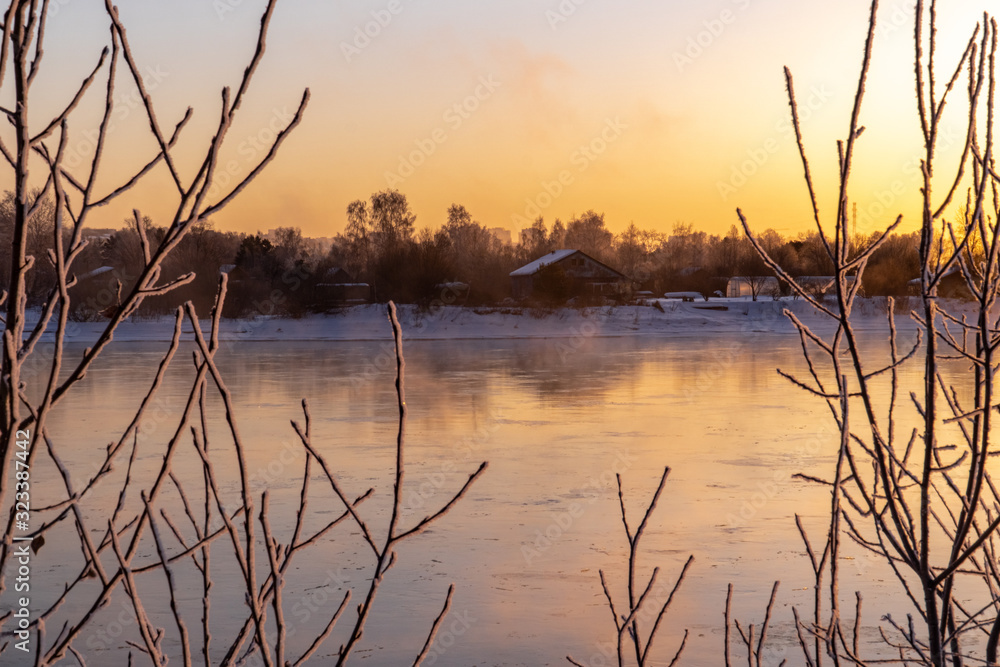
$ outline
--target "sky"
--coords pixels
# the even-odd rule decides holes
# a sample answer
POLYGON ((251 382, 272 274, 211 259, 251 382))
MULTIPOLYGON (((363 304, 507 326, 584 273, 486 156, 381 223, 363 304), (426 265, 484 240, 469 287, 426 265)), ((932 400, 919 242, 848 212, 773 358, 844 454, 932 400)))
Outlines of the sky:
MULTIPOLYGON (((812 217, 791 125, 782 67, 793 73, 807 147, 826 221, 835 209, 836 141, 847 133, 871 5, 865 0, 828 3, 779 0, 517 0, 466 2, 455 0, 281 0, 274 15, 264 62, 225 146, 215 193, 251 172, 277 130, 289 121, 306 87, 312 93, 305 117, 266 172, 214 221, 217 229, 251 232, 292 225, 308 236, 332 236, 344 230, 347 204, 391 187, 405 193, 421 227, 441 226, 451 203, 462 204, 480 224, 518 231, 537 217, 564 222, 591 209, 604 214, 608 228, 617 233, 631 224, 667 233, 680 222, 716 235, 727 233, 740 206, 754 227, 794 234, 808 230, 812 217)), ((195 114, 175 152, 186 181, 190 181, 217 120, 223 85, 237 86, 254 47, 264 0, 128 0, 119 9, 163 125, 171 128, 191 105, 195 114)), ((858 231, 874 231, 902 212, 905 227, 915 228, 921 140, 913 79, 913 3, 897 0, 881 4, 851 199, 858 207, 858 231)), ((53 0, 47 46, 31 112, 39 128, 67 100, 109 40, 108 21, 99 0, 53 0)), ((120 76, 106 170, 100 182, 106 190, 155 152, 138 99, 120 76)), ((162 168, 125 200, 101 210, 90 222, 95 227, 118 227, 134 207, 164 224, 176 202, 170 179, 162 168)), ((940 10, 939 78, 947 79, 982 13, 983 4, 952 0, 940 10)), ((101 77, 70 125, 69 157, 81 165, 90 153, 103 102, 101 77)), ((960 88, 943 120, 945 161, 960 147, 965 130, 960 88)), ((11 99, 9 76, 0 99, 11 99)))

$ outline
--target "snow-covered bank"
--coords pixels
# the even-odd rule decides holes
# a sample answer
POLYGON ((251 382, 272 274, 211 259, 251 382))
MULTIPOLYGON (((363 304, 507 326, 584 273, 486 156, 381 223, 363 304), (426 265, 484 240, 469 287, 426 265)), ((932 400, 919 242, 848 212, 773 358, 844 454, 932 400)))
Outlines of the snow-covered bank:
MULTIPOLYGON (((702 302, 658 301, 659 306, 624 306, 545 310, 513 308, 471 308, 448 306, 428 311, 409 305, 399 306, 399 314, 405 337, 412 340, 542 338, 645 335, 698 335, 716 333, 794 333, 794 327, 781 311, 788 309, 817 332, 832 331, 832 321, 800 300, 773 301, 721 300, 702 302)), ((309 341, 384 340, 392 337, 383 305, 367 305, 348 308, 336 314, 306 316, 299 319, 267 317, 222 321, 220 336, 225 341, 273 341, 288 340, 309 341)), ((173 317, 125 321, 114 334, 117 341, 168 341, 173 333, 173 317)), ((857 330, 888 330, 884 299, 859 299, 855 307, 854 323, 857 330)), ((94 341, 105 326, 104 322, 74 322, 69 325, 67 341, 85 344, 94 341)), ((904 331, 915 326, 908 316, 898 315, 896 324, 904 331)), ((191 334, 191 324, 185 320, 185 332, 191 334)), ((202 319, 202 327, 207 332, 208 322, 202 319)), ((51 327, 45 338, 52 339, 51 327)))

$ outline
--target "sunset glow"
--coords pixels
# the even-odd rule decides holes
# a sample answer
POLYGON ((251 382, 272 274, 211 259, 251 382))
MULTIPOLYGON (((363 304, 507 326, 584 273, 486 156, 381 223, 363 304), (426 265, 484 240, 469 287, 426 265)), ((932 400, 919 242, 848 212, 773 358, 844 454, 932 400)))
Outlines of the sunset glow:
MULTIPOLYGON (((279 2, 268 41, 268 53, 217 173, 218 193, 247 174, 291 116, 306 86, 313 95, 302 124, 285 145, 270 169, 229 209, 215 219, 218 228, 245 231, 295 225, 311 236, 331 236, 344 230, 346 204, 392 186, 407 195, 421 227, 439 227, 451 203, 463 204, 483 225, 518 231, 539 215, 566 220, 589 209, 605 212, 609 229, 618 233, 630 223, 667 232, 679 221, 713 233, 726 233, 741 206, 754 224, 795 234, 811 220, 788 110, 782 66, 793 71, 806 141, 821 185, 821 206, 835 201, 830 178, 836 168, 836 140, 845 134, 856 86, 870 3, 860 0, 831 4, 746 0, 718 0, 709 3, 639 2, 623 6, 602 0, 484 3, 359 0, 345 3, 279 2)), ((172 128, 189 104, 196 114, 176 152, 189 180, 201 157, 192 153, 217 123, 220 87, 238 83, 264 3, 259 0, 142 1, 122 5, 121 18, 142 50, 134 55, 145 71, 162 125, 172 128)), ((877 228, 898 211, 912 219, 917 192, 919 129, 914 109, 912 9, 908 2, 882 5, 862 123, 868 131, 858 148, 854 195, 861 228, 877 228)), ((47 59, 58 64, 37 86, 53 94, 33 115, 44 124, 79 80, 91 70, 108 38, 106 23, 90 2, 62 0, 54 5, 47 59)), ((108 181, 147 160, 153 150, 137 97, 120 71, 111 154, 129 156, 107 172, 108 181)), ((965 0, 951 4, 938 38, 942 71, 950 72, 980 16, 981 6, 965 0)), ((134 205, 162 216, 167 173, 161 173, 90 224, 117 227, 134 205)), ((101 107, 100 80, 83 105, 95 124, 88 130, 79 118, 71 129, 70 154, 87 157, 101 107)), ((961 83, 950 106, 949 130, 961 138, 964 113, 961 83)))

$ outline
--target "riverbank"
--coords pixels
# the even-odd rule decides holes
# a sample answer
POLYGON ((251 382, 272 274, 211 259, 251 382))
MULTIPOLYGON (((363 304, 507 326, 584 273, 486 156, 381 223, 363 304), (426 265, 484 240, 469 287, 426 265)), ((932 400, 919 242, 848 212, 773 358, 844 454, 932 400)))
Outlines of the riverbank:
MULTIPOLYGON (((478 308, 447 306, 429 310, 410 305, 399 306, 399 317, 406 338, 412 340, 484 339, 607 337, 640 335, 677 336, 719 333, 795 333, 795 328, 783 312, 788 310, 818 333, 833 331, 834 322, 802 300, 760 301, 718 299, 707 302, 683 302, 675 300, 659 300, 650 305, 547 309, 492 307, 478 308)), ((336 313, 292 318, 268 317, 222 320, 219 338, 231 341, 324 341, 387 340, 392 338, 383 305, 372 304, 346 308, 336 313)), ((173 317, 129 319, 115 333, 116 341, 168 341, 173 333, 173 317)), ((885 299, 857 299, 854 322, 856 329, 864 331, 888 331, 885 299)), ((67 341, 87 343, 96 339, 105 326, 105 322, 70 322, 67 331, 67 341)), ((897 327, 903 332, 916 325, 906 314, 897 314, 897 327)), ((191 334, 191 324, 185 319, 184 331, 191 334)), ((203 318, 201 326, 207 333, 209 322, 203 318)), ((51 341, 53 326, 45 336, 51 341)))

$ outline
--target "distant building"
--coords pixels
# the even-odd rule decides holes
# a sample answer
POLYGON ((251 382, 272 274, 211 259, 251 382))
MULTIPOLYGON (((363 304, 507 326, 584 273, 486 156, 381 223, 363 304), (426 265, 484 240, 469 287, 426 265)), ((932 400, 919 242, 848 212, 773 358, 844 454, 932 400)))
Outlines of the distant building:
POLYGON ((512 234, 510 230, 502 227, 494 227, 486 230, 495 237, 499 241, 506 244, 512 244, 513 240, 512 234))
MULTIPOLYGON (((796 278, 796 282, 813 295, 836 294, 836 276, 801 276, 796 278)), ((846 276, 845 280, 848 287, 852 287, 856 280, 856 276, 846 276)))
POLYGON ((579 296, 617 296, 627 292, 631 286, 631 281, 623 274, 578 250, 572 248, 553 251, 510 273, 512 296, 516 299, 525 299, 538 296, 561 297, 569 298, 579 296))
POLYGON ((323 276, 319 284, 327 286, 353 283, 354 281, 349 273, 345 270, 339 267, 332 267, 323 276))
POLYGON ((339 267, 333 267, 327 271, 317 285, 322 301, 335 304, 344 304, 367 303, 372 300, 372 289, 367 283, 356 283, 347 271, 339 267))
POLYGON ((114 268, 109 266, 103 266, 98 268, 76 276, 78 284, 86 280, 114 271, 114 268))
MULTIPOLYGON (((942 277, 938 284, 937 292, 939 296, 946 298, 955 298, 965 300, 971 300, 974 298, 966 283, 965 278, 960 268, 956 266, 948 270, 942 277)), ((921 279, 917 278, 907 282, 909 295, 919 296, 921 292, 921 279)))
POLYGON ((309 239, 311 241, 316 245, 316 248, 320 254, 324 255, 328 254, 334 243, 334 237, 314 237, 309 239))
POLYGON ((727 284, 726 296, 729 298, 734 298, 758 296, 770 296, 778 293, 779 287, 778 280, 773 276, 735 276, 730 278, 727 284))
MULTIPOLYGON (((767 297, 779 295, 781 291, 778 279, 773 276, 736 276, 728 280, 726 296, 730 298, 749 297, 754 295, 767 297)), ((800 276, 795 278, 796 283, 809 293, 816 296, 835 293, 836 276, 800 276)), ((848 285, 852 285, 856 279, 853 275, 846 277, 848 285)), ((794 295, 793 291, 788 292, 794 295)))

